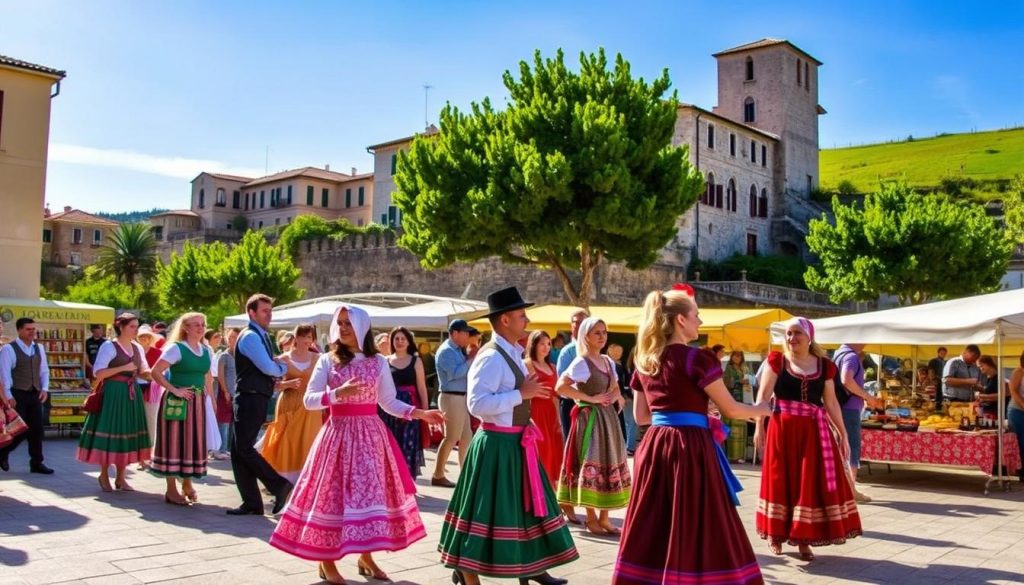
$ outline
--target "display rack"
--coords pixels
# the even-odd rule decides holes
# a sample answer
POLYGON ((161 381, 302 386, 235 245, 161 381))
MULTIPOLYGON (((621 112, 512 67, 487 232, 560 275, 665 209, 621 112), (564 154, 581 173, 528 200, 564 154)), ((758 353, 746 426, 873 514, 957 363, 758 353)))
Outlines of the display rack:
POLYGON ((50 378, 49 390, 50 394, 49 421, 51 425, 65 425, 80 424, 84 422, 85 414, 81 409, 83 401, 89 392, 85 369, 86 358, 85 341, 88 334, 86 325, 63 323, 65 324, 38 322, 37 327, 37 341, 45 350, 50 378))

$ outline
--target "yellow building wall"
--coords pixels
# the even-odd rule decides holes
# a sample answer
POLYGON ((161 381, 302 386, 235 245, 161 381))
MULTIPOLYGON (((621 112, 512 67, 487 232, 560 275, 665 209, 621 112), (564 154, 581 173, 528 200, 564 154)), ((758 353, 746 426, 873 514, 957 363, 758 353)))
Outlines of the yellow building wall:
POLYGON ((0 297, 35 299, 39 298, 42 245, 43 214, 51 100, 50 95, 53 78, 0 67, 0 89, 3 93, 3 108, 0 123, 0 206, 3 210, 3 227, 0 231, 0 297))

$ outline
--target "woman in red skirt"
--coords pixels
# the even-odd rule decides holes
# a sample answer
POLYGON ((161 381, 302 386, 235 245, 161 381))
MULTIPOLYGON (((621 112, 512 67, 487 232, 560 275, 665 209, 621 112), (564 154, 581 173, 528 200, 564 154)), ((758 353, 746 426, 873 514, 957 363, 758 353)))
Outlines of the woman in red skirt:
MULTIPOLYGON (((563 442, 557 409, 557 396, 554 392, 557 376, 554 364, 550 361, 551 340, 548 334, 541 329, 530 334, 526 347, 526 362, 529 372, 537 377, 538 381, 550 391, 551 398, 531 401, 531 419, 541 432, 543 439, 538 445, 541 464, 552 484, 557 484, 563 456, 563 442)), ((570 506, 568 512, 573 512, 570 506)), ((576 519, 574 515, 569 520, 576 519)))
POLYGON ((774 554, 781 554, 783 542, 798 546, 801 557, 809 561, 815 559, 811 547, 839 544, 862 533, 860 518, 845 471, 849 445, 833 383, 836 368, 815 341, 813 323, 802 317, 795 317, 786 323, 784 353, 771 352, 761 384, 761 400, 775 399, 775 407, 765 432, 765 419, 757 419, 754 443, 764 450, 761 490, 756 517, 756 529, 761 538, 769 540, 769 547, 774 554))
POLYGON ((766 402, 751 406, 736 402, 724 384, 721 366, 713 354, 687 345, 697 338, 700 321, 690 287, 679 285, 672 291, 650 293, 645 301, 635 360, 637 371, 630 386, 635 390, 634 410, 638 424, 652 424, 636 451, 632 499, 629 504, 613 579, 614 585, 673 584, 756 585, 764 582, 749 540, 736 509, 736 494, 741 488, 711 427, 716 423, 724 433, 720 420, 709 421, 707 414, 709 398, 730 418, 742 419, 766 416, 770 412, 766 402))

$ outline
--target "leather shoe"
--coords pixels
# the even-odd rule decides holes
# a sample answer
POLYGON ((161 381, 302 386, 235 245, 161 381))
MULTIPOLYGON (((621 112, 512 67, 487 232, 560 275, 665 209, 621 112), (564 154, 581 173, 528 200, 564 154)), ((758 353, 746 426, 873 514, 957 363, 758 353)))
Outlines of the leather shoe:
POLYGON ((437 478, 431 477, 431 485, 434 486, 450 488, 455 488, 456 484, 452 482, 445 477, 437 478))
POLYGON ((8 455, 5 453, 0 454, 0 470, 3 470, 5 472, 9 471, 9 466, 8 455))
POLYGON ((229 515, 241 516, 242 515, 262 515, 265 513, 260 509, 250 508, 243 505, 236 508, 226 510, 226 514, 229 515))
POLYGON ((557 578, 546 572, 542 574, 519 579, 520 585, 528 585, 531 580, 541 585, 566 585, 569 580, 562 578, 557 578))
POLYGON ((33 473, 45 474, 49 475, 54 473, 54 470, 42 463, 38 464, 30 467, 30 472, 33 473))
POLYGON ((294 487, 294 483, 288 482, 285 488, 284 488, 277 493, 274 505, 272 510, 272 514, 275 515, 279 514, 284 508, 294 487))

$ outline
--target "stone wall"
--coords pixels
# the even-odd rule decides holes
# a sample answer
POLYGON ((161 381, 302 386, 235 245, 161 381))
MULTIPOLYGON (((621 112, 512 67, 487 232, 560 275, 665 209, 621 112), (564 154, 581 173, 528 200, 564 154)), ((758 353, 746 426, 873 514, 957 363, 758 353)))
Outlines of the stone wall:
MULTIPOLYGON (((468 298, 484 299, 489 292, 508 286, 517 286, 528 300, 539 303, 568 303, 561 284, 553 272, 532 267, 507 265, 494 258, 467 264, 459 264, 433 271, 423 270, 414 254, 395 245, 393 236, 355 235, 342 240, 324 239, 301 243, 297 263, 302 270, 299 286, 305 288, 307 298, 341 294, 391 291, 460 297, 465 293, 468 298)), ((680 267, 657 265, 642 271, 631 271, 620 265, 603 265, 596 276, 594 304, 639 304, 650 290, 669 288, 673 283, 685 280, 685 271, 680 267)))

